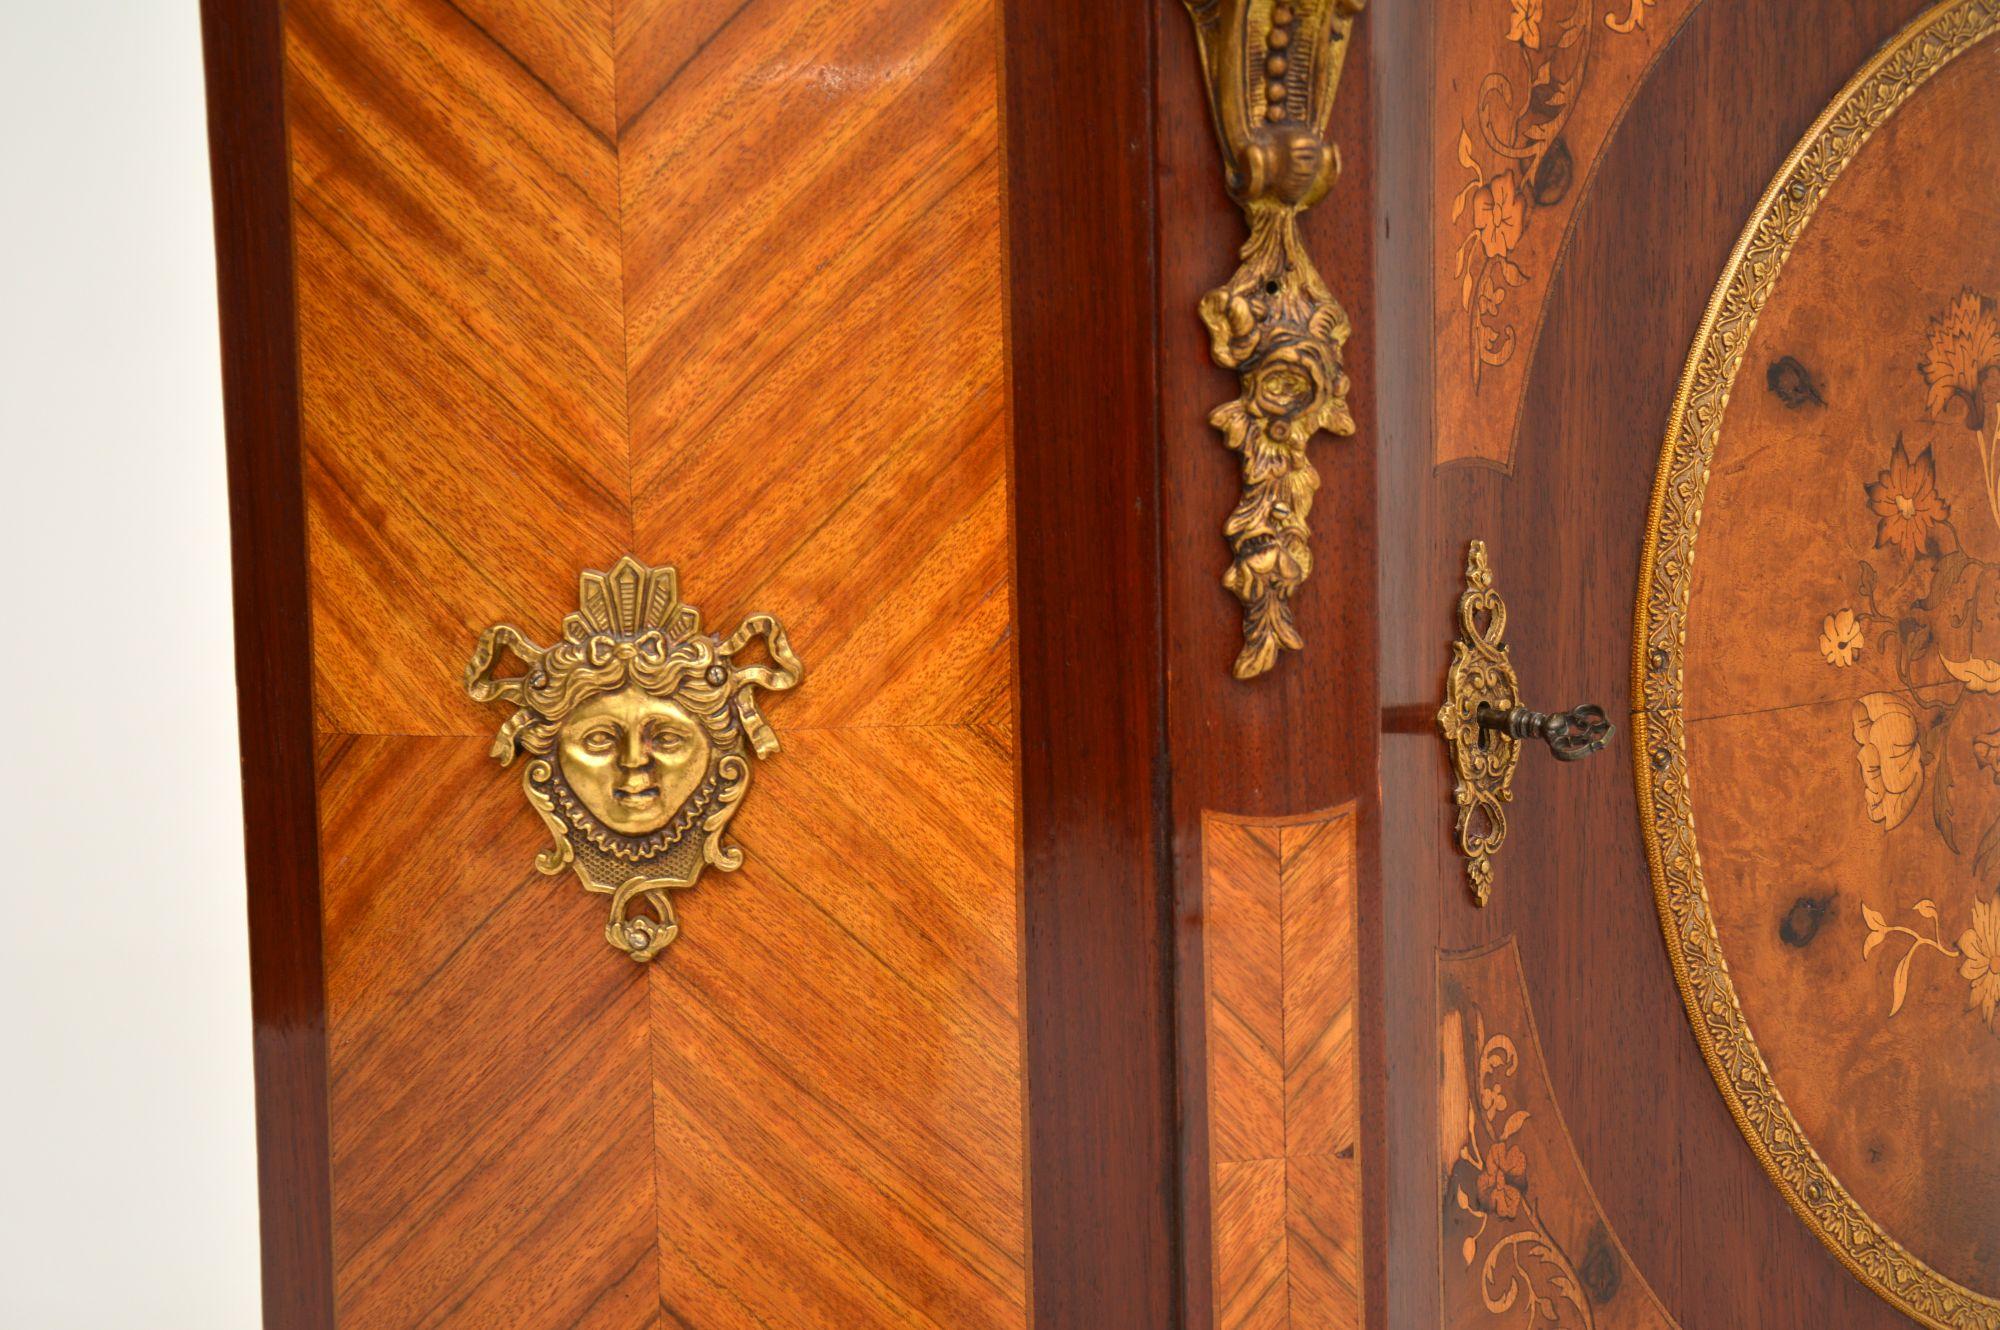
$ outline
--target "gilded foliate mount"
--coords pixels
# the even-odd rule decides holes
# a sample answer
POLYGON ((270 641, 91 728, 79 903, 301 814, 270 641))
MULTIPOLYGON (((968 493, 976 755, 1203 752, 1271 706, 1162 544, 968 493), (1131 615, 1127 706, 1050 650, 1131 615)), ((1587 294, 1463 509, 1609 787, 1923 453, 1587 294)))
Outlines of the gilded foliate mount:
POLYGON ((581 574, 578 611, 565 617, 561 641, 543 649, 510 624, 495 625, 481 636, 466 670, 465 688, 474 701, 516 704, 495 738, 491 753, 503 766, 524 755, 523 790, 554 841, 535 861, 550 876, 571 866, 587 889, 613 897, 604 938, 635 961, 649 961, 680 932, 669 892, 692 887, 707 865, 729 872, 742 864, 742 851, 723 837, 749 786, 750 759, 776 753, 779 742, 758 708, 757 691, 791 689, 804 674, 779 622, 767 615, 751 615, 726 639, 702 632, 699 610, 681 601, 674 567, 650 568, 627 556, 609 571, 581 574), (739 663, 735 657, 760 641, 767 663, 739 663), (499 677, 500 661, 510 654, 526 667, 519 675, 499 677))
POLYGON ((1290 601, 1312 570, 1308 517, 1319 481, 1306 447, 1320 431, 1350 437, 1356 428, 1348 403, 1342 350, 1351 330, 1347 315, 1315 269, 1298 234, 1297 216, 1325 195, 1339 171, 1339 153, 1323 138, 1353 26, 1364 0, 1185 0, 1196 27, 1213 120, 1224 155, 1229 191, 1244 210, 1250 231, 1237 272, 1199 304, 1217 363, 1240 374, 1241 395, 1209 418, 1242 462, 1243 496, 1224 528, 1233 556, 1223 582, 1244 606, 1244 644, 1232 671, 1246 681, 1272 669, 1282 648, 1302 648, 1290 601))

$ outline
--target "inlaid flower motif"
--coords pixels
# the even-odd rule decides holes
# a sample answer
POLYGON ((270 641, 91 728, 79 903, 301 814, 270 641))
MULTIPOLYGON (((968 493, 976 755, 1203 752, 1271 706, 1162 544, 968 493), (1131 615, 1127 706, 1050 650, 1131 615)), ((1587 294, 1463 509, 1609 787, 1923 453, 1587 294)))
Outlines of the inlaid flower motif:
POLYGON ((1643 28, 1646 12, 1657 0, 1630 0, 1630 7, 1627 13, 1622 19, 1614 13, 1606 13, 1605 18, 1606 26, 1613 31, 1627 34, 1643 28))
POLYGON ((1949 508, 1937 491, 1933 456, 1928 447, 1912 458, 1900 436, 1893 449, 1889 467, 1881 472, 1876 481, 1865 485, 1869 505, 1878 518, 1876 547, 1897 546, 1913 557, 1922 550, 1936 524, 1949 519, 1949 508))
POLYGON ((1825 617, 1820 638, 1820 651, 1829 664, 1842 668, 1853 665, 1863 646, 1863 635, 1852 609, 1842 609, 1825 617))
POLYGON ((1498 258, 1508 254, 1522 237, 1525 219, 1525 207, 1515 174, 1508 170, 1496 176, 1480 188, 1473 204, 1473 223, 1487 256, 1498 258))
POLYGON ((1930 389, 1927 404, 1930 414, 1941 419, 1952 413, 1956 402, 1968 427, 1981 428, 1986 403, 2000 395, 2000 329, 1989 301, 1968 289, 1955 298, 1945 313, 1932 320, 1930 340, 1920 368, 1930 389), (1990 381, 1985 378, 1990 371, 1996 376, 1990 381), (1982 381, 1990 384, 1982 393, 1982 381))
POLYGON ((1854 704, 1852 725, 1870 818, 1889 831, 1902 823, 1916 805, 1923 783, 1923 767, 1919 744, 1919 725, 1913 706, 1901 696, 1888 693, 1867 694, 1854 704))
POLYGON ((1996 1006, 2000 1006, 2000 898, 1974 903, 1972 926, 1961 935, 1958 945, 1962 958, 1960 973, 1972 986, 1968 1006, 1978 1008, 1988 1028, 1993 1028, 1996 1006))
POLYGON ((1526 1182, 1527 1163, 1525 1154, 1520 1147, 1508 1141, 1502 1140, 1494 1143, 1488 1153, 1477 1183, 1477 1192, 1482 1209, 1502 1219, 1513 1219, 1520 1214, 1526 1182))
POLYGON ((1537 49, 1540 44, 1540 32, 1543 10, 1543 0, 1512 0, 1512 10, 1508 35, 1508 40, 1517 42, 1527 49, 1537 49))
POLYGON ((1976 764, 1980 769, 1985 770, 1996 783, 2000 783, 2000 728, 1974 738, 1973 749, 1976 764))

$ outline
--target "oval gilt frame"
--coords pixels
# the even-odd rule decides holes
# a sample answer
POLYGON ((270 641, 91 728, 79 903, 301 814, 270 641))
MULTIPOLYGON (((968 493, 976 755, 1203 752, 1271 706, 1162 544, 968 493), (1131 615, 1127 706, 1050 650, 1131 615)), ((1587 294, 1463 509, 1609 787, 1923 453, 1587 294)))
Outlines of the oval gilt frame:
POLYGON ((1898 1309, 1937 1330, 2000 1330, 2000 1301, 1950 1280, 1886 1233, 1835 1178, 1797 1123, 1749 1028, 1710 914, 1692 815, 1682 711, 1684 650, 1695 538, 1721 421, 1755 325, 1789 255, 1829 189, 1871 136, 1931 77, 2000 28, 2000 0, 1942 0, 1897 34, 1846 85, 1787 158, 1732 250, 1688 356, 1667 428, 1650 507, 1636 609, 1634 676, 1634 756, 1642 825, 1660 918, 1673 970, 1704 1058, 1755 1155, 1795 1211, 1847 1268, 1898 1309))

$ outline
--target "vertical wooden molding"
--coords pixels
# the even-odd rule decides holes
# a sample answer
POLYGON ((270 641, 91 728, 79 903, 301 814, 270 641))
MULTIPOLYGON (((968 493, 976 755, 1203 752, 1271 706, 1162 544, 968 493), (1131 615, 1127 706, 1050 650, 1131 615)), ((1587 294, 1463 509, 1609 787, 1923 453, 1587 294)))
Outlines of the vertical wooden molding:
MULTIPOLYGON (((1213 522, 1240 497, 1240 470, 1208 422, 1215 402, 1231 395, 1233 377, 1213 364, 1207 331, 1191 312, 1216 279, 1215 256, 1242 242, 1242 217, 1220 176, 1195 30, 1180 5, 1160 5, 1156 29, 1161 76, 1156 90, 1163 520, 1170 557, 1163 569, 1170 784, 1168 795, 1176 898, 1176 1034, 1181 1084, 1183 1292, 1188 1330, 1215 1327, 1207 1036, 1204 840, 1210 809, 1291 823, 1308 810, 1351 808, 1356 846, 1358 1115, 1361 1152, 1376 1162, 1362 1179, 1366 1233, 1362 1282, 1374 1327, 1404 1324, 1383 1319, 1381 1154, 1382 1090, 1378 768, 1376 447, 1325 447, 1318 457, 1323 520, 1313 533, 1313 593, 1293 603, 1299 630, 1308 642, 1339 643, 1338 660, 1309 653, 1249 684, 1215 667, 1242 646, 1239 608, 1214 582, 1220 564, 1185 554, 1204 547, 1226 557, 1213 522)), ((1373 20, 1356 25, 1326 134, 1347 148, 1340 186, 1299 220, 1300 237, 1330 289, 1338 291, 1356 331, 1344 361, 1361 436, 1375 439, 1375 238, 1371 225, 1377 185, 1373 20)))
POLYGON ((1032 1322, 1037 1330, 1159 1330, 1180 1325, 1172 902, 1162 806, 1166 773, 1161 578, 1154 5, 1128 0, 1015 0, 1005 6, 1003 50, 1008 200, 1007 271, 1016 581, 1022 980, 1025 1018, 1032 1322))
POLYGON ((202 13, 215 222, 232 540, 236 659, 246 845, 265 1325, 290 1330, 331 1330, 334 1325, 326 1040, 298 373, 283 64, 282 6, 248 0, 203 0, 202 13))
POLYGON ((1206 938, 1206 1032, 1214 1319, 1216 1330, 1359 1330, 1365 1320, 1363 1289, 1357 954, 1358 820, 1354 805, 1297 819, 1246 819, 1210 813, 1203 818, 1202 857, 1206 938))

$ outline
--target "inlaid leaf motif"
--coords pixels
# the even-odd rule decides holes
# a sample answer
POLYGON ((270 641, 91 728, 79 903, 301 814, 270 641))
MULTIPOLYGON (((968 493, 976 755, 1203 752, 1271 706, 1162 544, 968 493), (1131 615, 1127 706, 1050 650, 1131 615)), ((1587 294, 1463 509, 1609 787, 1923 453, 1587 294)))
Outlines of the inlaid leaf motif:
POLYGON ((1969 691, 1979 693, 1989 693, 2000 692, 2000 661, 1985 659, 1954 660, 1940 656, 1940 662, 1948 673, 1965 684, 1969 691))

